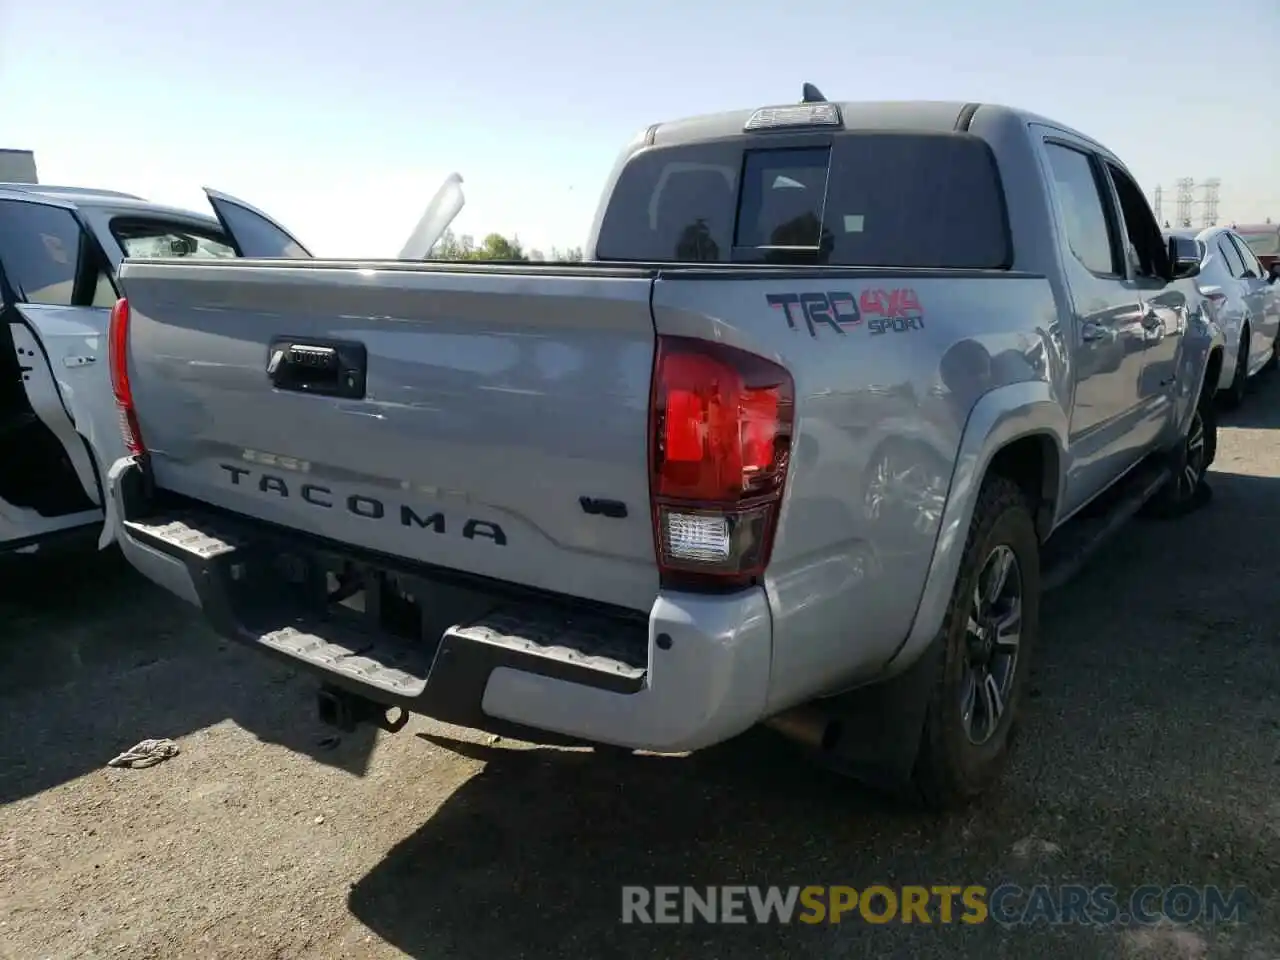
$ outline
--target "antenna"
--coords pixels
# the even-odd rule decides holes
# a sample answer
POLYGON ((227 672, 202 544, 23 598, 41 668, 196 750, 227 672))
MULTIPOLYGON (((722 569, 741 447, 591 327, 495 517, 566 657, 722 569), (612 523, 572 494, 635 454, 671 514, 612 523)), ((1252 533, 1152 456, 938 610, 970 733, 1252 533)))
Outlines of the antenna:
POLYGON ((807 82, 803 84, 802 103, 818 103, 827 102, 826 99, 819 89, 813 84, 807 82))

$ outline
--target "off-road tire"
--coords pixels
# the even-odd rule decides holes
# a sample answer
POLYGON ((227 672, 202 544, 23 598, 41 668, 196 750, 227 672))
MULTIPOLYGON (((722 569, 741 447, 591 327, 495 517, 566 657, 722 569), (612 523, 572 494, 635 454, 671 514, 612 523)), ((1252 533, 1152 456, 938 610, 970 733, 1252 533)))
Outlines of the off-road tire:
POLYGON ((951 809, 972 802, 999 778, 1011 750, 1038 632, 1041 585, 1039 543, 1031 510, 1020 486, 1003 476, 993 475, 985 479, 972 520, 955 586, 937 642, 941 647, 938 677, 930 695, 922 737, 913 772, 914 785, 924 805, 937 810, 951 809), (1013 549, 1022 577, 1022 634, 1005 711, 991 739, 979 746, 971 743, 962 726, 960 692, 967 657, 966 630, 975 584, 989 555, 1001 544, 1013 549))

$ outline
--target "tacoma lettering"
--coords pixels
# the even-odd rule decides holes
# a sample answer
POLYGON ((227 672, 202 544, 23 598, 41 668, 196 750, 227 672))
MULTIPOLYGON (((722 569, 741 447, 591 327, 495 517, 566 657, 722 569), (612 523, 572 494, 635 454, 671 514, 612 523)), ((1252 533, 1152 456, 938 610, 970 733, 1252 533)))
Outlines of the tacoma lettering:
MULTIPOLYGON (((354 493, 342 499, 326 486, 310 482, 298 484, 295 494, 284 477, 264 473, 255 475, 251 470, 231 464, 219 464, 220 469, 226 472, 232 486, 256 488, 260 493, 269 494, 285 499, 296 496, 309 505, 324 509, 338 508, 364 519, 379 521, 387 519, 389 514, 386 504, 378 498, 354 493)), ((446 534, 447 524, 445 515, 439 511, 425 515, 417 512, 410 505, 397 505, 390 513, 402 526, 446 534)), ((483 519, 468 518, 462 521, 460 533, 464 539, 487 539, 499 546, 505 546, 508 539, 500 525, 483 519)))

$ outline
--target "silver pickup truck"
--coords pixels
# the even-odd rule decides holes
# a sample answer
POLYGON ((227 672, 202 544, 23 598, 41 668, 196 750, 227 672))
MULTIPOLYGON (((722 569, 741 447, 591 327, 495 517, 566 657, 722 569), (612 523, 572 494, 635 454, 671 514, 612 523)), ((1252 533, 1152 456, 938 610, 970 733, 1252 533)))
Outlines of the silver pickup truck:
POLYGON ((396 730, 411 710, 470 727, 666 753, 705 748, 766 721, 804 741, 823 761, 945 807, 975 797, 997 777, 1026 686, 1042 591, 1134 512, 1180 514, 1200 500, 1216 437, 1210 402, 1222 343, 1191 281, 1200 261, 1194 241, 1164 239, 1134 179, 1104 146, 1062 125, 1006 107, 968 103, 835 103, 808 89, 805 102, 652 125, 628 145, 609 180, 582 265, 289 261, 126 261, 111 334, 115 394, 131 453, 110 471, 124 553, 145 576, 199 607, 220 632, 318 676, 322 716, 343 726, 366 720, 396 730))

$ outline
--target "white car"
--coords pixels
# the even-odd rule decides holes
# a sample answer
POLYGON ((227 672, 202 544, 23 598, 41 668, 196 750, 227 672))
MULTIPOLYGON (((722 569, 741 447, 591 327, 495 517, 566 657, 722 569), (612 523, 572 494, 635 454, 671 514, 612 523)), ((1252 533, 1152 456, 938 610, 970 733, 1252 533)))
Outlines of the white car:
POLYGON ((118 296, 116 273, 124 257, 311 257, 308 251, 282 227, 246 203, 207 189, 216 217, 157 205, 133 196, 111 191, 0 182, 0 554, 28 553, 62 538, 96 537, 101 548, 113 540, 110 499, 103 494, 107 467, 125 453, 108 375, 107 338, 110 310, 118 296))
POLYGON ((1249 378, 1275 365, 1280 353, 1280 287, 1275 274, 1265 269, 1247 243, 1232 228, 1212 227, 1198 232, 1191 230, 1166 231, 1166 238, 1170 235, 1194 237, 1202 248, 1202 266, 1196 282, 1200 292, 1207 300, 1211 315, 1223 332, 1226 346, 1218 387, 1229 406, 1238 406, 1243 400, 1249 378))

